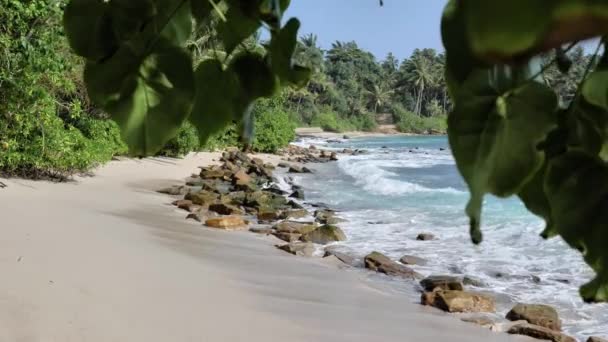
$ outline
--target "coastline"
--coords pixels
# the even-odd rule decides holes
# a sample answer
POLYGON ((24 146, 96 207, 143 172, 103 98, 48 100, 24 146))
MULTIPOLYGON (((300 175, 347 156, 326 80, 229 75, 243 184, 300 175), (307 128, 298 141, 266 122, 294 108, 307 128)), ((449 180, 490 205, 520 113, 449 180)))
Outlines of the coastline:
POLYGON ((352 138, 361 138, 366 137, 370 138, 375 137, 398 136, 426 136, 426 134, 403 133, 397 131, 394 125, 383 125, 385 126, 380 126, 378 130, 374 132, 354 131, 340 133, 323 131, 320 127, 312 127, 296 128, 296 136, 303 138, 315 138, 329 140, 339 140, 345 137, 352 138))
POLYGON ((323 341, 402 341, 406 338, 413 341, 435 341, 442 338, 457 341, 532 341, 527 338, 493 333, 486 329, 460 321, 435 310, 412 303, 398 295, 380 291, 356 273, 339 271, 321 259, 293 257, 273 247, 277 239, 244 232, 227 232, 201 227, 200 223, 183 220, 183 212, 172 208, 166 195, 154 193, 160 187, 179 183, 199 166, 211 164, 220 156, 216 153, 200 153, 181 160, 163 158, 117 161, 99 169, 93 178, 77 178, 75 183, 59 184, 18 180, 1 180, 9 186, 0 192, 4 237, 0 243, 0 262, 5 272, 5 281, 0 284, 4 309, 0 311, 0 340, 100 341, 117 340, 146 341, 243 341, 323 341))

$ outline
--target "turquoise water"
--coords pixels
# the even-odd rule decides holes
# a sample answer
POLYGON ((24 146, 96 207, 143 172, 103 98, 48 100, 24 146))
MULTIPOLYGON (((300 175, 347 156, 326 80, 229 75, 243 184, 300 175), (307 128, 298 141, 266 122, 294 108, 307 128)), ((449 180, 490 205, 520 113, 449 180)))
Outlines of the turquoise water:
MULTIPOLYGON (((445 137, 383 137, 354 139, 330 143, 320 140, 305 140, 298 143, 305 146, 314 144, 322 148, 340 150, 346 148, 366 150, 366 154, 342 157, 337 163, 315 165, 316 174, 296 177, 295 181, 304 187, 308 202, 322 202, 341 211, 340 215, 349 221, 341 226, 350 238, 339 247, 361 257, 375 249, 396 259, 404 255, 413 255, 427 259, 429 263, 425 266, 415 266, 416 270, 424 275, 449 274, 474 276, 488 285, 477 290, 493 293, 498 300, 499 315, 503 315, 517 302, 553 304, 558 310, 564 323, 564 330, 581 338, 591 335, 608 336, 608 305, 585 305, 578 296, 578 286, 590 279, 594 273, 583 263, 579 254, 568 248, 559 238, 546 241, 539 237, 544 223, 528 212, 518 200, 487 197, 485 203, 483 217, 484 243, 476 247, 469 241, 468 220, 463 211, 468 198, 466 186, 457 171, 445 137), (439 239, 432 241, 415 241, 416 236, 423 232, 434 233, 439 239)), ((417 297, 414 287, 409 287, 408 295, 413 299, 417 297)))

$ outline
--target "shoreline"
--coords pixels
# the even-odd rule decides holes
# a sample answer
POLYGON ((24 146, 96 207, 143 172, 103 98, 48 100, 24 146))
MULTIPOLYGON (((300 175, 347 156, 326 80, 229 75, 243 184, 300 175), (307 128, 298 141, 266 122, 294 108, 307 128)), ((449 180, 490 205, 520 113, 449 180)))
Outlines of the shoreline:
POLYGON ((0 262, 5 272, 5 279, 0 286, 4 305, 0 313, 0 339, 27 341, 107 341, 111 340, 150 341, 274 341, 278 340, 299 341, 401 341, 405 338, 414 341, 532 341, 526 338, 494 333, 410 302, 399 295, 380 292, 352 272, 339 272, 317 260, 293 257, 273 247, 273 240, 246 232, 225 232, 207 228, 183 219, 183 213, 171 207, 166 195, 155 193, 158 187, 179 183, 199 166, 211 164, 220 155, 216 153, 200 153, 181 160, 154 158, 113 162, 97 170, 93 178, 77 178, 75 183, 54 183, 1 179, 7 186, 0 194, 4 231, 0 246, 0 262))
POLYGON ((379 131, 375 132, 353 131, 340 133, 323 131, 321 128, 315 127, 296 128, 296 136, 299 138, 315 138, 329 140, 340 140, 345 138, 343 137, 354 138, 368 138, 381 137, 404 136, 443 136, 446 134, 426 134, 406 133, 398 132, 393 126, 395 125, 387 125, 388 127, 379 129, 379 131))

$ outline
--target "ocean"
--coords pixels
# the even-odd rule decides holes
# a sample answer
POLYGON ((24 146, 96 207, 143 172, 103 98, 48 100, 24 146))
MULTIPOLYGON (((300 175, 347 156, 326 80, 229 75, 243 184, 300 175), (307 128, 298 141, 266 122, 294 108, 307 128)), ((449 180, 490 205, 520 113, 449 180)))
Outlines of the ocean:
MULTIPOLYGON (((468 199, 466 186, 456 168, 446 137, 436 136, 421 137, 392 136, 373 138, 359 138, 330 142, 319 139, 303 139, 297 143, 302 146, 316 145, 321 148, 340 151, 346 148, 365 150, 364 154, 353 156, 341 156, 339 162, 313 165, 315 173, 294 176, 294 182, 304 187, 307 203, 321 202, 339 211, 339 216, 348 220, 340 226, 348 236, 348 240, 337 245, 346 252, 361 257, 373 251, 379 251, 396 260, 405 255, 412 255, 428 260, 426 266, 412 266, 415 270, 424 275, 457 275, 474 277, 486 285, 475 290, 490 293, 497 299, 498 311, 496 315, 503 317, 516 302, 549 304, 557 309, 563 322, 564 331, 579 338, 591 336, 608 336, 608 304, 584 304, 578 294, 578 287, 593 277, 593 271, 584 263, 580 254, 570 248, 559 238, 544 241, 539 235, 543 228, 543 221, 533 215, 516 199, 486 198, 482 218, 484 241, 479 247, 471 243, 468 232, 468 219, 464 213, 464 207, 468 199), (430 241, 416 241, 418 233, 433 233, 438 239, 430 241)), ((415 303, 419 298, 418 289, 409 282, 375 276, 388 290, 401 292, 415 303)))

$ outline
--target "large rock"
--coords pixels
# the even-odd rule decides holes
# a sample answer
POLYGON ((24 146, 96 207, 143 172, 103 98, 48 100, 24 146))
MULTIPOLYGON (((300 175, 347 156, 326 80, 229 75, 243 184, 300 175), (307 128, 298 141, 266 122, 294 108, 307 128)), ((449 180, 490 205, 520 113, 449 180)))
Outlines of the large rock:
POLYGON ((252 182, 252 177, 243 170, 239 170, 239 171, 233 174, 232 178, 235 185, 244 185, 248 184, 252 182))
POLYGON ((303 190, 301 189, 297 189, 288 197, 293 198, 299 199, 302 200, 306 199, 305 198, 305 194, 303 190))
POLYGON ((606 339, 598 337, 593 336, 591 337, 586 341, 589 342, 608 342, 608 339, 606 339))
POLYGON ((279 210, 270 208, 260 208, 258 212, 257 217, 258 221, 269 222, 278 220, 281 216, 283 211, 279 210))
POLYGON ((393 276, 397 276, 414 279, 416 278, 420 278, 421 276, 413 270, 392 260, 386 256, 378 252, 373 252, 364 258, 365 267, 371 270, 393 276))
POLYGON ((273 231, 272 227, 264 225, 256 225, 258 226, 250 227, 249 230, 250 232, 258 234, 268 235, 272 234, 274 230, 273 231))
POLYGON ((420 284, 426 292, 438 290, 450 290, 463 291, 463 285, 461 281, 458 277, 449 276, 445 275, 437 275, 433 276, 430 276, 420 281, 420 284))
POLYGON ((287 210, 283 211, 280 218, 283 219, 296 219, 303 218, 309 215, 308 211, 304 209, 290 209, 292 210, 287 210))
POLYGON ((326 249, 323 257, 325 258, 330 256, 334 256, 335 257, 343 263, 350 266, 355 267, 361 267, 362 265, 361 261, 354 257, 354 256, 332 249, 326 249))
POLYGON ((256 191, 251 193, 248 193, 245 200, 245 204, 251 207, 258 208, 270 208, 279 209, 284 207, 287 205, 287 201, 285 197, 266 191, 256 191))
POLYGON ((523 335, 531 337, 542 340, 547 340, 555 342, 578 342, 574 338, 557 331, 543 327, 527 323, 522 323, 512 326, 507 332, 510 334, 523 335))
POLYGON ((302 235, 307 234, 316 230, 318 227, 313 224, 302 223, 290 221, 284 221, 275 225, 273 228, 277 230, 277 232, 288 233, 294 233, 302 235))
POLYGON ((208 191, 203 190, 196 193, 190 193, 186 195, 185 199, 190 200, 195 204, 200 205, 204 207, 207 207, 211 204, 215 203, 219 196, 218 194, 208 191))
POLYGON ((440 291, 428 292, 422 293, 422 304, 432 306, 448 312, 458 312, 462 313, 467 312, 495 312, 495 302, 493 298, 487 295, 469 292, 446 290, 448 291, 438 290, 440 291))
POLYGON ((205 225, 209 227, 223 229, 227 230, 246 229, 247 223, 242 218, 234 216, 227 216, 225 217, 212 218, 205 221, 205 225))
POLYGON ((406 265, 418 265, 423 266, 427 264, 428 262, 427 260, 415 256, 407 255, 406 255, 401 258, 400 257, 400 262, 406 265))
POLYGON ((339 227, 331 225, 324 225, 310 232, 303 235, 302 240, 306 242, 312 242, 318 244, 327 244, 333 242, 341 241, 345 241, 347 238, 343 231, 339 227))
POLYGON ((294 242, 299 241, 302 235, 302 234, 295 233, 281 232, 274 232, 273 235, 279 239, 288 242, 294 242))
POLYGON ((312 169, 311 171, 309 168, 297 165, 291 165, 289 168, 288 172, 291 173, 312 173, 312 169))
POLYGON ((301 256, 312 257, 314 253, 314 247, 312 243, 297 242, 281 245, 275 246, 279 249, 294 255, 301 256))
POLYGON ((464 285, 468 285, 476 287, 486 287, 488 286, 484 281, 474 277, 468 276, 464 276, 462 281, 464 285))
POLYGON ((178 200, 172 203, 180 209, 185 210, 191 212, 195 211, 196 208, 200 208, 197 206, 195 206, 191 200, 178 200))
POLYGON ((236 206, 228 204, 222 203, 215 203, 210 205, 209 204, 208 210, 214 212, 215 212, 221 215, 242 215, 246 213, 240 208, 236 206))
POLYGON ((226 204, 239 205, 244 205, 246 201, 246 198, 247 194, 243 191, 236 191, 221 196, 220 199, 221 202, 226 204))
POLYGON ((428 241, 436 239, 436 238, 433 234, 427 233, 422 233, 417 236, 416 240, 421 241, 428 241))
POLYGON ((178 195, 184 195, 188 193, 190 189, 190 187, 186 186, 179 186, 175 185, 170 187, 158 190, 157 192, 165 194, 177 196, 178 195))
POLYGON ((527 304, 519 303, 509 311, 506 316, 507 319, 513 321, 524 320, 532 324, 559 331, 561 330, 561 322, 557 312, 553 307, 547 305, 535 304, 527 304))

